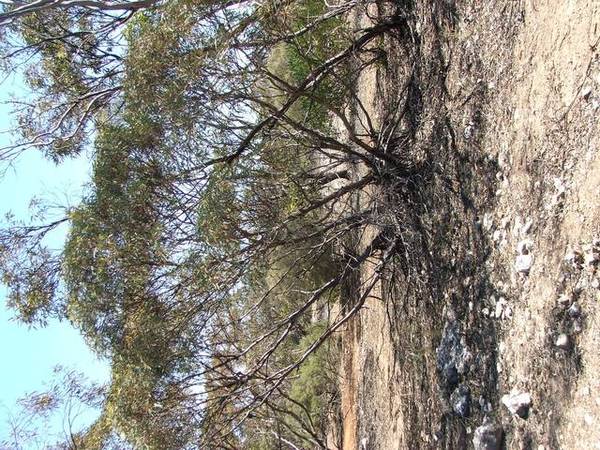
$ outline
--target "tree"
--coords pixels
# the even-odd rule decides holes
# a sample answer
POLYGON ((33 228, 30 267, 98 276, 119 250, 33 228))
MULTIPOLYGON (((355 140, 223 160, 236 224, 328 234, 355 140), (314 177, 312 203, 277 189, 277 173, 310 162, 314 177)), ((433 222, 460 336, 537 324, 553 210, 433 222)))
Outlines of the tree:
POLYGON ((39 65, 52 81, 37 86, 47 105, 29 138, 18 145, 43 147, 54 159, 81 151, 87 131, 94 130, 94 170, 90 191, 81 204, 53 223, 37 226, 15 225, 0 234, 0 267, 19 315, 32 324, 53 316, 71 320, 81 331, 94 350, 111 360, 112 376, 99 421, 81 439, 114 432, 138 448, 234 448, 245 445, 325 446, 326 418, 335 403, 335 391, 316 379, 316 364, 335 354, 331 338, 362 306, 392 262, 407 250, 394 222, 384 218, 368 192, 384 186, 394 194, 397 185, 407 186, 413 169, 404 167, 391 143, 399 112, 378 126, 352 90, 362 71, 381 57, 373 42, 402 25, 398 16, 384 16, 371 27, 354 31, 345 28, 344 15, 371 2, 347 1, 331 8, 317 1, 225 2, 181 0, 164 3, 52 2, 4 11, 14 36, 24 37, 32 27, 47 34, 19 48, 10 58, 32 51, 46 62, 39 65), (67 241, 61 252, 43 252, 45 231, 63 223, 71 225, 67 241), (82 33, 95 39, 87 54, 72 49, 82 33), (338 308, 340 291, 355 282, 356 295, 338 308), (318 325, 312 319, 321 310, 331 311, 318 325), (59 89, 56 83, 68 75, 72 83, 59 89), (333 131, 330 119, 334 117, 342 131, 333 131))

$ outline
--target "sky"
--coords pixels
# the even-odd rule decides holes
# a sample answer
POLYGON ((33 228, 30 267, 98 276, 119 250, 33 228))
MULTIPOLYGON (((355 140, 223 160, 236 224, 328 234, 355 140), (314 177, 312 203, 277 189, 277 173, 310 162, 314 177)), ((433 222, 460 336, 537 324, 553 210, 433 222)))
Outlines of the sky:
MULTIPOLYGON (((109 371, 106 363, 98 360, 88 348, 80 335, 68 322, 52 321, 43 329, 32 329, 12 319, 12 312, 5 307, 7 290, 0 284, 0 442, 7 437, 9 413, 16 413, 15 401, 28 392, 41 391, 49 383, 53 368, 57 364, 83 372, 92 380, 108 381, 109 371)), ((66 161, 59 166, 47 160, 37 150, 30 150, 19 157, 13 168, 8 170, 0 179, 0 219, 10 210, 17 219, 28 220, 30 216, 29 203, 34 198, 46 199, 56 203, 76 205, 90 176, 90 164, 85 155, 66 161)), ((9 97, 10 87, 5 83, 0 86, 0 130, 9 129, 11 120, 10 108, 3 103, 9 97)), ((51 245, 59 246, 64 240, 66 229, 51 236, 51 245)), ((0 148, 8 143, 8 136, 0 133, 0 148)))

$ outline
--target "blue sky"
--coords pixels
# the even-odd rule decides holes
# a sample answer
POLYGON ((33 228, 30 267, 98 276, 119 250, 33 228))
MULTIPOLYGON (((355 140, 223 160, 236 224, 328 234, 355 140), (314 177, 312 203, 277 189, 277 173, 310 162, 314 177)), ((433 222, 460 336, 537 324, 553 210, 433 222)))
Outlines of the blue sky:
MULTIPOLYGON (((10 410, 15 411, 15 401, 26 393, 36 390, 42 390, 51 377, 53 367, 58 364, 84 372, 91 380, 106 381, 109 375, 107 364, 95 358, 75 329, 66 322, 53 321, 44 329, 31 329, 13 320, 11 311, 5 307, 6 289, 0 284, 0 359, 2 366, 0 373, 0 441, 6 438, 8 431, 6 419, 10 410)), ((47 199, 55 203, 77 204, 85 183, 89 180, 90 164, 85 156, 66 161, 58 166, 44 159, 38 151, 30 150, 18 158, 13 169, 8 170, 0 180, 0 217, 10 210, 19 219, 29 220, 30 214, 28 207, 33 198, 47 199)), ((11 126, 10 108, 0 103, 0 130, 6 130, 11 126)), ((0 101, 7 100, 10 87, 6 83, 0 86, 0 101)), ((52 237, 52 245, 59 246, 64 238, 65 229, 52 237)), ((0 134, 0 147, 8 143, 8 136, 0 134)))

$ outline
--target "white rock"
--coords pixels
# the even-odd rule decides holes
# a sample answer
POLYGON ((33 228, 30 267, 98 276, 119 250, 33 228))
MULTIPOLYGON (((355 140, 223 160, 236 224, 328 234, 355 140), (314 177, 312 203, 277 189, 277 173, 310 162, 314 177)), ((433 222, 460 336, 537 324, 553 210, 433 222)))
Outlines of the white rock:
POLYGON ((490 231, 492 229, 494 220, 493 221, 493 216, 489 213, 485 213, 483 219, 482 224, 484 229, 488 231, 490 231))
POLYGON ((594 278, 590 283, 591 287, 596 289, 600 288, 600 280, 598 278, 594 278))
POLYGON ((503 315, 504 319, 511 319, 513 315, 513 312, 511 307, 509 306, 507 306, 504 311, 503 315))
POLYGON ((557 302, 564 307, 566 307, 570 305, 572 300, 572 297, 566 294, 563 294, 558 297, 557 302))
POLYGON ((530 393, 519 393, 514 391, 509 394, 504 395, 501 399, 502 402, 512 414, 516 415, 522 418, 526 418, 532 401, 530 393))
POLYGON ((556 189, 558 194, 563 194, 566 190, 566 188, 561 178, 556 177, 553 181, 555 188, 556 189))
POLYGON ((482 310, 482 314, 485 316, 489 316, 489 309, 486 307, 485 306, 482 310))
POLYGON ((498 243, 499 242, 504 241, 506 234, 506 233, 504 230, 500 229, 496 230, 495 230, 492 236, 493 241, 498 243))
POLYGON ((589 85, 587 85, 583 87, 581 91, 581 97, 585 98, 586 99, 590 96, 592 92, 592 87, 589 85))
POLYGON ((562 349, 568 349, 569 347, 569 339, 567 335, 563 333, 561 333, 557 338, 555 342, 555 346, 562 349))
POLYGON ((506 229, 508 226, 511 220, 509 216, 502 218, 501 223, 501 228, 506 229))
POLYGON ((529 253, 532 249, 533 248, 533 244, 532 240, 528 239, 525 239, 520 241, 517 245, 517 250, 519 254, 525 254, 529 253))
POLYGON ((533 263, 533 258, 531 254, 521 254, 516 257, 515 264, 515 270, 519 273, 528 274, 530 270, 533 263))
POLYGON ((584 261, 585 265, 590 266, 594 266, 599 263, 598 262, 600 259, 600 255, 593 249, 592 249, 584 254, 584 261))

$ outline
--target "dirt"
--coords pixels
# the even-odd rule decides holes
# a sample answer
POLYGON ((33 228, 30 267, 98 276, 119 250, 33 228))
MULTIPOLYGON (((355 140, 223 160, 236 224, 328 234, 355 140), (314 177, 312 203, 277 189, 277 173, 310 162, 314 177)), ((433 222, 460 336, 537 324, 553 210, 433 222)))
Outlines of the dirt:
MULTIPOLYGON (((344 333, 341 376, 343 449, 471 449, 474 431, 488 416, 504 429, 503 449, 600 449, 600 291, 597 286, 600 275, 597 265, 564 261, 571 249, 582 253, 600 234, 600 127, 600 3, 592 0, 451 2, 443 0, 406 3, 406 30, 386 38, 387 66, 374 68, 359 83, 358 92, 382 122, 401 92, 410 96, 403 126, 406 160, 420 170, 411 182, 416 188, 401 194, 390 213, 406 226, 407 255, 374 292, 344 333), (468 388, 473 401, 469 417, 460 417, 450 404, 456 384, 449 385, 440 371, 438 349, 448 323, 455 325, 471 357, 468 369, 458 374, 458 382, 468 388), (532 405, 526 419, 512 415, 501 402, 501 396, 514 390, 531 393, 532 405), (529 273, 518 273, 514 263, 521 252, 533 257, 529 273), (581 308, 580 317, 570 317, 567 308, 575 300, 581 308), (566 350, 554 345, 561 332, 569 336, 566 350), (401 91, 410 75, 414 81, 408 91, 401 91), (566 306, 558 302, 561 295, 570 299, 566 306)), ((368 201, 378 201, 376 192, 367 192, 368 201)), ((360 276, 371 276, 367 268, 360 276)))

